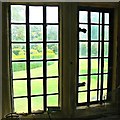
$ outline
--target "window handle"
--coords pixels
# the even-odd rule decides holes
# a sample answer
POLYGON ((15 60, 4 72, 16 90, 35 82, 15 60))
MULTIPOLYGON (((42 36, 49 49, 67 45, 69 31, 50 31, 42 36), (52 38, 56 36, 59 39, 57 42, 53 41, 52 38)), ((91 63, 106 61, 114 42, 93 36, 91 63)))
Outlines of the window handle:
POLYGON ((79 32, 87 33, 85 32, 87 31, 84 27, 83 29, 79 28, 79 32))
POLYGON ((80 83, 79 84, 78 82, 77 87, 81 87, 85 86, 86 83, 84 82, 80 83))

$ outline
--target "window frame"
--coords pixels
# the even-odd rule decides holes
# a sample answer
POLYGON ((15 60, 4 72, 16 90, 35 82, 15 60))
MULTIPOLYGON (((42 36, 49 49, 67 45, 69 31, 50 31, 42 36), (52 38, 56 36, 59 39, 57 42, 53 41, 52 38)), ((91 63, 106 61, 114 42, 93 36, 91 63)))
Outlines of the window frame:
MULTIPOLYGON (((61 40, 60 33, 61 35, 60 28, 61 30, 60 17, 60 5, 55 3, 56 4, 47 3, 43 4, 45 3, 40 4, 34 3, 31 4, 27 3, 10 3, 9 6, 9 42, 10 40, 9 44, 10 48, 9 47, 10 53, 9 52, 10 58, 10 60, 9 58, 10 64, 10 78, 11 94, 10 92, 11 98, 11 108, 13 113, 14 111, 14 104, 13 99, 16 98, 24 98, 28 99, 28 112, 29 114, 32 113, 31 106, 31 97, 39 96, 43 96, 43 111, 47 111, 48 109, 48 107, 53 107, 51 106, 47 106, 47 96, 54 95, 58 95, 58 106, 56 107, 59 107, 61 102, 61 95, 60 82, 61 70, 60 72, 61 66, 60 68, 61 61, 60 46, 61 48, 60 42, 61 44, 61 40), (18 25, 22 24, 25 25, 26 29, 26 41, 24 42, 26 45, 26 59, 24 60, 12 60, 12 43, 19 43, 17 44, 23 43, 21 42, 12 42, 11 37, 11 25, 13 24, 18 25), (30 43, 35 43, 33 42, 30 42, 30 25, 43 25, 43 41, 38 42, 34 42, 36 43, 43 43, 43 59, 41 60, 30 60, 30 43), (31 79, 35 79, 31 77, 30 76, 30 61, 43 61, 43 77, 34 78, 36 79, 43 78, 43 95, 31 95, 31 83, 30 85, 31 79), (24 5, 26 9, 25 13, 25 17, 26 17, 25 23, 11 23, 11 5, 24 5), (20 78, 15 79, 13 78, 12 71, 12 62, 16 62, 15 61, 21 62, 19 61, 24 61, 26 62, 26 66, 27 78, 23 78, 19 79, 20 78), (43 8, 43 23, 30 23, 29 20, 29 7, 32 6, 42 6, 43 8), (13 80, 19 80, 17 79, 22 80, 27 80, 27 96, 13 97, 13 80), (49 7, 58 7, 58 23, 46 23, 46 8, 49 7), (54 59, 47 59, 47 54, 46 49, 47 43, 57 43, 58 45, 58 58, 54 59), (47 25, 57 25, 58 27, 58 41, 52 42, 54 41, 47 41, 47 25), (47 78, 58 78, 58 93, 53 93, 47 94, 47 78), (47 62, 50 61, 58 61, 58 76, 47 76, 47 62), (44 18, 45 16, 45 20, 44 18)), ((20 114, 22 114, 21 112, 20 114)), ((36 114, 35 112, 34 114, 36 114)))
MULTIPOLYGON (((111 96, 110 93, 112 89, 112 73, 113 63, 112 65, 113 59, 113 33, 114 13, 114 9, 112 8, 93 7, 84 6, 78 6, 77 9, 77 78, 76 76, 77 80, 76 93, 76 105, 79 106, 88 106, 88 107, 93 104, 103 104, 103 103, 111 100, 111 96), (103 69, 105 68, 101 68, 101 81, 102 86, 99 90, 97 86, 97 101, 94 101, 90 102, 90 91, 96 91, 94 90, 90 90, 90 83, 91 79, 90 76, 93 75, 97 75, 99 80, 99 67, 97 74, 91 73, 91 59, 95 57, 91 57, 91 42, 95 42, 93 41, 91 41, 91 25, 99 25, 99 30, 100 28, 100 23, 90 23, 90 12, 98 12, 103 14, 102 17, 102 26, 105 26, 104 20, 103 15, 104 17, 104 13, 109 13, 109 24, 108 24, 110 29, 109 32, 109 41, 108 40, 107 42, 109 42, 109 52, 108 50, 109 54, 108 57, 104 57, 104 50, 102 50, 102 54, 100 58, 99 54, 98 57, 96 57, 98 60, 101 58, 101 63, 104 63, 104 58, 108 58, 108 71, 107 90, 107 99, 105 100, 102 99, 104 87, 103 89, 103 75, 106 73, 103 73, 103 69), (88 11, 88 23, 86 23, 88 26, 88 40, 84 41, 82 41, 88 43, 88 57, 82 58, 79 57, 79 44, 81 40, 79 38, 79 24, 82 24, 79 21, 79 11, 88 11), (78 85, 79 81, 79 76, 84 76, 88 77, 87 80, 88 84, 87 86, 87 90, 83 92, 87 92, 87 102, 79 103, 78 100, 78 93, 80 93, 78 85), (79 75, 79 61, 80 59, 84 59, 88 60, 88 69, 87 67, 88 73, 84 75, 79 75), (100 90, 100 101, 98 101, 98 91, 100 90)), ((99 50, 100 44, 100 42, 101 42, 104 47, 104 42, 106 42, 106 41, 102 41, 104 40, 104 27, 102 27, 102 40, 100 41, 100 39, 98 37, 98 42, 96 39, 96 43, 98 43, 98 55, 100 51, 100 48, 99 50)), ((100 22, 100 18, 99 16, 99 20, 100 22)), ((100 34, 100 33, 101 32, 97 33, 100 34)), ((83 25, 85 24, 84 22, 83 25)), ((99 64, 98 66, 100 67, 99 64)), ((86 34, 85 32, 84 34, 86 34)))

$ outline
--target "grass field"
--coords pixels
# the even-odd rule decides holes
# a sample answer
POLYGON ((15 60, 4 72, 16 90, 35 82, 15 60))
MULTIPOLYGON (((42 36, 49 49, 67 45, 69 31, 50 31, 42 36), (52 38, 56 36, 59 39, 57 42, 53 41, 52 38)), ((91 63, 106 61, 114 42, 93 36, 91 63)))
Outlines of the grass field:
MULTIPOLYGON (((22 80, 18 81, 17 80, 13 82, 14 90, 14 96, 27 96, 27 82, 26 80, 22 80)), ((36 95, 43 94, 43 79, 33 79, 35 80, 31 80, 31 93, 32 95, 36 95)), ((27 105, 28 103, 27 98, 22 98, 18 99, 14 99, 14 101, 15 111, 20 113, 24 111, 24 112, 28 112, 27 109, 27 105)), ((53 93, 58 93, 58 79, 56 78, 51 78, 47 79, 47 92, 48 94, 53 93)), ((31 101, 32 111, 43 109, 43 97, 41 96, 37 97, 31 97, 31 101)), ((52 63, 54 64, 48 65, 47 70, 47 76, 57 76, 58 74, 58 67, 57 69, 58 63, 56 62, 52 63)), ((47 98, 47 105, 50 106, 57 106, 58 104, 58 95, 49 95, 47 98)), ((42 77, 43 75, 42 67, 38 67, 38 68, 31 69, 31 77, 42 77)), ((87 66, 87 61, 85 60, 80 60, 80 64, 81 63, 79 67, 80 71, 79 74, 84 74, 88 72, 86 70, 87 66)), ((91 82, 90 89, 97 89, 97 84, 98 76, 96 75, 91 75, 91 82)), ((87 98, 87 94, 84 92, 82 92, 78 94, 78 102, 86 102, 87 98)), ((26 77, 26 71, 19 71, 13 73, 14 78, 21 78, 26 77)), ((82 91, 87 90, 87 76, 82 76, 80 77, 79 78, 79 82, 86 82, 86 86, 84 87, 80 87, 79 90, 82 91)), ((98 69, 97 66, 97 61, 93 59, 91 65, 92 70, 91 71, 92 73, 96 73, 98 69)), ((96 100, 97 91, 92 91, 90 95, 91 95, 90 99, 91 101, 96 100)), ((104 88, 108 87, 107 86, 107 75, 104 75, 104 88)), ((105 60, 104 67, 104 72, 107 71, 107 60, 105 60)), ((106 94, 106 91, 104 91, 104 94, 106 94)), ((100 80, 100 75, 99 78, 100 80)))

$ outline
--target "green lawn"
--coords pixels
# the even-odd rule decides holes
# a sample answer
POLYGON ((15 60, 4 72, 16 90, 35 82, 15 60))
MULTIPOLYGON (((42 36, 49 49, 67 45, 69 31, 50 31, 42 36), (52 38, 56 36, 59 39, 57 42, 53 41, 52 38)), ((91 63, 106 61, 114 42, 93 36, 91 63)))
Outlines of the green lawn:
MULTIPOLYGON (((26 96, 27 94, 27 82, 26 80, 22 80, 20 81, 15 81, 13 82, 14 90, 14 96, 26 96)), ((31 80, 31 94, 34 95, 43 94, 43 80, 41 79, 34 79, 36 80, 31 80)), ((27 112, 27 98, 23 98, 19 99, 15 99, 14 103, 15 107, 15 111, 18 112, 27 112)), ((47 93, 57 93, 58 91, 58 80, 57 78, 49 79, 51 78, 47 79, 47 93)), ((43 108, 43 97, 41 96, 37 97, 33 97, 31 98, 32 104, 32 111, 40 109, 42 110, 43 108)), ((47 70, 47 76, 56 76, 58 75, 57 62, 52 63, 54 64, 48 65, 47 70)), ((47 99, 47 104, 50 106, 57 106, 58 104, 58 96, 56 95, 52 96, 48 96, 47 99)), ((38 77, 43 76, 42 67, 38 67, 38 68, 31 69, 31 77, 38 77)), ((80 61, 80 70, 79 74, 84 74, 88 71, 86 71, 87 66, 86 62, 88 61, 84 60, 80 61)), ((91 87, 90 85, 91 90, 97 88, 97 79, 98 79, 96 75, 92 75, 91 78, 91 87)), ((78 102, 86 102, 87 98, 87 94, 84 92, 78 94, 78 102)), ((26 77, 26 71, 17 71, 19 72, 14 72, 14 78, 21 78, 26 77)), ((79 77, 79 82, 86 82, 86 86, 84 87, 80 87, 79 89, 80 91, 87 90, 87 77, 83 76, 81 77, 79 77)), ((96 60, 92 60, 91 66, 92 68, 92 73, 96 73, 97 69, 97 62, 96 60)), ((96 100, 96 97, 95 97, 97 93, 96 91, 92 92, 91 93, 91 101, 96 100)), ((107 77, 108 76, 104 75, 104 88, 108 87, 107 86, 107 77)), ((107 71, 107 61, 105 61, 105 66, 104 70, 107 71)), ((107 91, 104 91, 104 95, 106 92, 107 91)))

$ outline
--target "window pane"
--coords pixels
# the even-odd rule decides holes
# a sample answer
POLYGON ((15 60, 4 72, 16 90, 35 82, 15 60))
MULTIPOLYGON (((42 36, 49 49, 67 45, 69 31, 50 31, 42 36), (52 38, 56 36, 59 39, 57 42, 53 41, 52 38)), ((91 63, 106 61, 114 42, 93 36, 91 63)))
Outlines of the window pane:
POLYGON ((100 25, 100 41, 102 41, 102 25, 100 25))
POLYGON ((58 106, 58 95, 48 95, 47 98, 47 106, 58 106))
POLYGON ((104 40, 109 40, 109 26, 105 25, 107 26, 104 26, 104 40))
POLYGON ((58 59, 58 43, 48 43, 47 46, 47 59, 58 59))
POLYGON ((25 60, 26 58, 26 45, 24 44, 12 44, 12 60, 25 60))
POLYGON ((79 83, 81 83, 85 82, 85 86, 83 86, 79 87, 79 91, 82 91, 87 90, 87 76, 80 76, 79 79, 79 83))
POLYGON ((98 42, 91 42, 91 57, 98 57, 98 42))
POLYGON ((43 75, 43 62, 30 62, 30 66, 31 78, 36 77, 42 77, 43 75))
POLYGON ((98 77, 98 75, 91 75, 91 79, 90 88, 91 90, 96 89, 97 89, 98 77))
POLYGON ((84 57, 88 57, 88 42, 80 42, 79 45, 79 56, 80 58, 84 57))
POLYGON ((79 92, 78 95, 78 103, 88 102, 87 101, 87 92, 79 92))
POLYGON ((97 101, 97 91, 91 91, 90 94, 90 101, 97 101))
POLYGON ((100 58, 102 55, 102 42, 100 42, 100 58))
POLYGON ((108 76, 108 74, 104 74, 103 79, 103 88, 107 88, 108 76))
POLYGON ((108 57, 109 53, 109 43, 108 42, 104 42, 104 57, 108 57))
POLYGON ((21 113, 28 113, 28 102, 27 98, 17 98, 19 99, 14 99, 14 112, 21 113))
POLYGON ((47 23, 58 23, 58 7, 46 7, 46 10, 47 14, 46 12, 47 16, 46 17, 47 23))
POLYGON ((25 80, 16 80, 14 81, 13 82, 13 87, 14 93, 14 97, 19 96, 27 96, 27 81, 25 80))
POLYGON ((98 73, 98 59, 91 59, 91 73, 98 73))
POLYGON ((99 89, 101 89, 101 75, 99 75, 99 89))
POLYGON ((43 80, 41 79, 37 80, 39 79, 34 79, 36 80, 31 80, 31 94, 34 95, 38 95, 43 94, 43 80))
POLYGON ((88 25, 85 25, 81 24, 80 23, 79 28, 84 29, 86 29, 87 30, 86 33, 80 32, 79 33, 79 40, 88 40, 88 29, 88 25))
POLYGON ((43 97, 39 96, 41 97, 31 97, 31 103, 32 111, 33 113, 38 110, 43 110, 43 97))
POLYGON ((43 43, 35 43, 37 44, 33 43, 35 44, 30 44, 30 59, 33 60, 39 60, 43 59, 43 43))
POLYGON ((30 25, 30 41, 32 42, 36 42, 43 41, 43 26, 41 25, 30 25))
POLYGON ((88 21, 88 12, 86 11, 79 11, 79 22, 82 23, 87 23, 88 21))
POLYGON ((88 60, 86 59, 79 59, 79 75, 82 74, 88 74, 88 60))
POLYGON ((104 58, 104 73, 108 73, 108 58, 104 58))
POLYGON ((43 23, 43 7, 41 6, 30 6, 29 9, 29 19, 30 23, 43 23))
POLYGON ((26 40, 26 29, 25 25, 11 25, 11 41, 14 42, 25 42, 26 40))
POLYGON ((99 59, 99 73, 101 73, 101 59, 99 59))
POLYGON ((99 12, 91 12, 91 23, 99 23, 99 12))
POLYGON ((58 41, 58 25, 47 25, 47 41, 58 41))
POLYGON ((99 33, 98 29, 99 31, 99 26, 97 25, 91 25, 91 40, 98 40, 99 33))
POLYGON ((102 13, 100 13, 100 24, 102 24, 102 13))
POLYGON ((27 77, 26 72, 26 63, 24 62, 12 62, 12 66, 13 76, 14 80, 16 78, 26 78, 27 77))
POLYGON ((11 22, 16 23, 25 23, 26 19, 25 15, 26 11, 26 7, 22 5, 11 5, 11 22))
POLYGON ((105 24, 109 24, 109 13, 105 13, 104 16, 105 14, 105 24))
POLYGON ((107 90, 103 90, 103 94, 102 99, 105 100, 107 99, 107 90))
POLYGON ((50 76, 58 76, 58 61, 48 61, 47 64, 47 77, 50 76))
POLYGON ((48 78, 47 81, 47 94, 56 93, 58 93, 58 78, 48 78))

